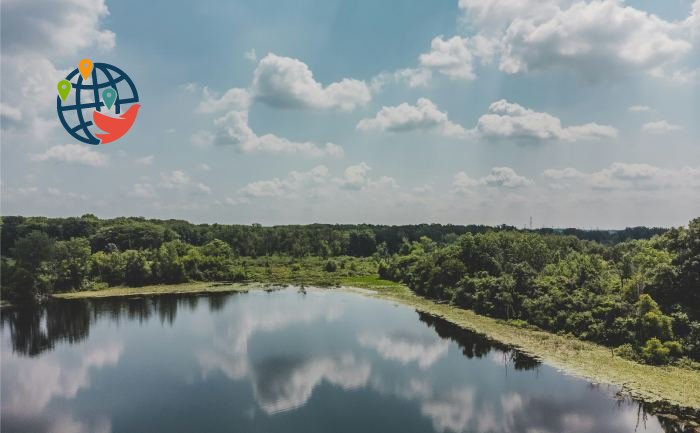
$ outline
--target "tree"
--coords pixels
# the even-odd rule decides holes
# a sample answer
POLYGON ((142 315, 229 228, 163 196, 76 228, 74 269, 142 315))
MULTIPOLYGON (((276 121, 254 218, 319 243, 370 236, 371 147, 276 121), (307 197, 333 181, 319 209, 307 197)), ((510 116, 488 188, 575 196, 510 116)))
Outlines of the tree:
POLYGON ((88 276, 90 260, 91 256, 90 251, 90 245, 87 239, 83 238, 73 238, 70 240, 56 242, 53 262, 54 282, 54 290, 58 291, 77 290, 81 289, 85 280, 88 276))
POLYGON ((91 274, 93 278, 106 283, 111 286, 122 284, 125 278, 125 269, 126 265, 124 255, 118 251, 110 252, 99 251, 91 256, 91 274))
POLYGON ((672 340, 673 336, 672 327, 672 321, 671 317, 664 315, 661 311, 657 303, 647 294, 642 294, 636 304, 638 333, 637 338, 642 343, 652 338, 656 338, 663 341, 672 340))
POLYGON ((375 253, 376 249, 376 241, 374 233, 369 230, 363 230, 359 231, 354 231, 350 233, 348 249, 348 255, 359 257, 368 257, 375 253))
POLYGON ((128 250, 123 253, 125 267, 124 282, 130 286, 141 286, 147 283, 151 280, 151 265, 147 257, 145 252, 134 250, 128 250))

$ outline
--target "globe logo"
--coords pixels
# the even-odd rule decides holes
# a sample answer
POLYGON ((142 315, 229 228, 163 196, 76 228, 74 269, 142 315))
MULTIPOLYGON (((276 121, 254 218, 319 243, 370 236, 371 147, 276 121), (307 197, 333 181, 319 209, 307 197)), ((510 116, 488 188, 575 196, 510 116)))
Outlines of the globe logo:
POLYGON ((93 63, 88 59, 82 59, 77 67, 58 83, 57 112, 59 120, 66 131, 77 140, 87 144, 97 145, 110 143, 122 137, 133 125, 140 107, 138 92, 131 78, 118 67, 104 63, 93 63))

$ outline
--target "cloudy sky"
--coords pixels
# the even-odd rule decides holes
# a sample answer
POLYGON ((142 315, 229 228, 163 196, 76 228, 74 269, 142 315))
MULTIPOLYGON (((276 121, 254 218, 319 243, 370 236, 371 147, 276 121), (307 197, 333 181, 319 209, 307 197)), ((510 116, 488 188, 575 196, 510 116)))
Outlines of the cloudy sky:
POLYGON ((91 212, 102 217, 133 215, 207 222, 272 224, 326 222, 402 224, 424 222, 526 225, 531 215, 535 226, 616 228, 635 225, 684 225, 700 211, 700 0, 477 0, 401 1, 397 0, 197 1, 2 0, 2 214, 65 216, 91 212), (143 102, 136 124, 124 138, 108 145, 92 146, 74 141, 61 127, 55 112, 55 84, 84 57, 117 65, 132 76, 143 102))

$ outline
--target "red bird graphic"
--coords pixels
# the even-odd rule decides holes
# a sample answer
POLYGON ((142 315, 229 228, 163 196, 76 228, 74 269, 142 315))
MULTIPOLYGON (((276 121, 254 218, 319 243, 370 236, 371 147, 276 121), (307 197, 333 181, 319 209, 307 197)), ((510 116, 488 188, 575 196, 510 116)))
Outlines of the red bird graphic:
POLYGON ((120 138, 126 134, 135 121, 140 105, 141 104, 134 104, 124 113, 118 117, 114 117, 108 116, 97 111, 93 111, 93 123, 100 129, 107 133, 102 134, 95 134, 98 139, 100 139, 100 144, 107 144, 120 138))

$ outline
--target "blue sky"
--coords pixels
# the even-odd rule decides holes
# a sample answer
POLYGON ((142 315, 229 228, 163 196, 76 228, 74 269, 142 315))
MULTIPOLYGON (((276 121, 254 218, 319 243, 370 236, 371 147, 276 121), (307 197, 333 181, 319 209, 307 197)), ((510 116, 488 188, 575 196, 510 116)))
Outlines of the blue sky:
POLYGON ((90 212, 103 217, 134 215, 205 222, 274 224, 325 222, 526 224, 532 215, 534 226, 621 227, 637 225, 683 225, 700 212, 700 0, 648 1, 495 0, 389 1, 174 1, 6 0, 2 8, 2 214, 65 216, 90 212), (118 142, 94 147, 73 141, 55 118, 55 84, 84 57, 117 65, 129 74, 139 89, 142 107, 133 129, 118 142))

